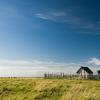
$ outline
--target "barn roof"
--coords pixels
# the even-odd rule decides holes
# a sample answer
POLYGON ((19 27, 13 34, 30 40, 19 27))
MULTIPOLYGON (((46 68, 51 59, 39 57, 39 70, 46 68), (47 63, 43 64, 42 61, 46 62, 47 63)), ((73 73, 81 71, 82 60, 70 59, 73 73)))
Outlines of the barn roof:
POLYGON ((85 67, 81 66, 81 68, 75 73, 80 73, 81 69, 83 69, 88 73, 94 73, 87 67, 85 67))
POLYGON ((99 70, 96 72, 100 73, 100 70, 99 70))

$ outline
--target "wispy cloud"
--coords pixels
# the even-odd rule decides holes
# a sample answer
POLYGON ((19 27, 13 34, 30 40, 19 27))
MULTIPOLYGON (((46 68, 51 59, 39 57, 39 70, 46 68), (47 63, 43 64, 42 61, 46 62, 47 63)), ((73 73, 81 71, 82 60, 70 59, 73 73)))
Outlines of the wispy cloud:
POLYGON ((69 22, 74 23, 79 21, 81 19, 77 16, 76 18, 76 16, 72 16, 71 12, 69 10, 67 11, 50 11, 39 13, 35 13, 35 15, 34 13, 35 17, 45 20, 49 20, 61 22, 65 22, 65 23, 69 22))
POLYGON ((90 64, 97 65, 95 66, 100 66, 100 59, 93 57, 95 58, 89 58, 91 59, 87 62, 90 64))
POLYGON ((36 17, 41 19, 45 20, 58 21, 58 22, 62 20, 64 21, 63 17, 66 17, 66 12, 60 11, 51 11, 51 12, 37 13, 35 15, 36 17))
POLYGON ((44 66, 45 67, 65 67, 70 65, 74 66, 73 65, 77 66, 75 65, 80 65, 78 64, 70 62, 72 63, 60 62, 58 62, 50 60, 12 60, 4 59, 0 59, 0 66, 10 66, 8 65, 12 66, 16 66, 20 67, 21 66, 34 67, 44 66))
POLYGON ((36 14, 35 15, 35 16, 41 19, 45 19, 46 20, 51 19, 51 16, 50 16, 40 13, 36 14))
POLYGON ((5 74, 9 76, 17 76, 15 75, 19 76, 23 75, 21 76, 28 76, 26 75, 31 76, 38 75, 36 76, 43 75, 43 73, 48 72, 56 72, 54 73, 58 72, 73 73, 75 73, 75 68, 76 70, 80 67, 78 66, 81 66, 81 63, 71 63, 73 62, 69 63, 63 62, 58 62, 50 60, 14 60, 0 59, 0 77, 1 75, 1 74, 5 76, 5 74))
POLYGON ((100 65, 100 60, 96 58, 92 58, 86 62, 62 62, 58 61, 46 60, 35 60, 37 59, 31 60, 12 60, 4 59, 0 59, 0 76, 44 76, 42 75, 46 72, 55 72, 53 73, 60 72, 64 72, 68 74, 72 73, 72 74, 74 73, 75 74, 79 67, 82 66, 88 66, 95 69, 97 67, 92 67, 91 63, 92 64, 96 65, 100 65))
POLYGON ((35 14, 36 17, 41 19, 48 20, 54 20, 52 21, 56 20, 61 17, 65 17, 66 15, 66 13, 64 12, 48 12, 50 13, 47 12, 45 13, 39 13, 35 14))
POLYGON ((60 11, 54 11, 56 10, 52 11, 54 10, 50 11, 38 13, 35 13, 35 17, 39 18, 43 20, 49 20, 55 22, 60 22, 65 23, 71 26, 71 28, 76 29, 77 28, 83 30, 84 33, 84 31, 88 33, 88 31, 91 32, 95 31, 96 32, 100 31, 100 25, 98 23, 100 22, 94 22, 90 19, 85 17, 87 16, 83 15, 85 16, 80 16, 77 14, 73 14, 76 12, 74 10, 70 10, 60 11))
POLYGON ((6 64, 15 65, 26 65, 31 64, 31 62, 26 60, 12 60, 4 59, 0 59, 0 64, 8 65, 6 64))

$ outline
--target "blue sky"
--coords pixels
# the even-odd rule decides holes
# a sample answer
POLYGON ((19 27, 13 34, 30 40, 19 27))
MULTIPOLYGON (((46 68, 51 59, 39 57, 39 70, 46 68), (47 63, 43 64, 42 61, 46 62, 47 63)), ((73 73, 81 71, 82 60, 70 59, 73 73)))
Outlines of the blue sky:
POLYGON ((37 70, 41 69, 42 71, 41 72, 45 71, 54 70, 53 67, 56 66, 56 70, 58 69, 59 71, 64 70, 64 68, 69 71, 71 67, 75 68, 81 66, 79 65, 83 65, 94 66, 91 68, 95 68, 99 69, 100 61, 100 52, 99 54, 100 48, 100 44, 99 46, 100 40, 100 6, 99 8, 100 1, 98 0, 61 0, 9 0, 0 0, 0 65, 1 67, 11 69, 7 67, 10 67, 26 67, 30 70, 34 70, 34 65, 36 69, 37 70), (30 69, 31 66, 32 69, 30 69))

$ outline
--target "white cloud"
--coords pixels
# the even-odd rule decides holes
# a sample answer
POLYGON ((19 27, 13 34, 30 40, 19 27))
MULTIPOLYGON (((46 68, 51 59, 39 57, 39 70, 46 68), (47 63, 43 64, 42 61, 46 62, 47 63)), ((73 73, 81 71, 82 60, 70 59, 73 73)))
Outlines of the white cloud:
POLYGON ((100 60, 96 58, 92 58, 88 61, 89 64, 98 65, 96 66, 100 65, 100 60))
POLYGON ((46 20, 50 20, 54 21, 61 17, 65 17, 66 15, 66 13, 64 12, 59 12, 61 11, 57 12, 49 12, 41 13, 37 13, 34 15, 38 18, 46 20))
POLYGON ((58 21, 60 22, 61 20, 64 21, 64 19, 62 19, 62 17, 66 17, 67 13, 62 11, 53 11, 51 12, 47 12, 41 13, 37 13, 34 15, 38 18, 45 20, 58 21))
POLYGON ((74 23, 79 24, 81 23, 81 19, 82 21, 83 19, 77 16, 72 15, 72 11, 66 10, 68 11, 57 11, 53 10, 55 11, 50 11, 38 13, 33 14, 35 15, 35 17, 46 20, 58 21, 59 22, 71 23, 76 24, 74 23))
MULTIPOLYGON (((66 10, 62 11, 58 10, 60 11, 56 10, 49 11, 38 13, 33 14, 35 15, 35 17, 45 20, 49 20, 55 22, 59 22, 69 24, 71 28, 75 29, 80 28, 82 31, 83 34, 84 32, 85 31, 90 31, 88 32, 87 33, 87 34, 90 33, 92 34, 93 31, 97 31, 96 32, 100 30, 100 25, 98 24, 96 23, 98 22, 94 22, 90 19, 87 19, 86 16, 80 16, 76 15, 74 9, 72 10, 66 10)), ((86 34, 86 32, 85 33, 86 34)))
POLYGON ((4 59, 0 59, 0 64, 16 64, 20 65, 25 64, 30 64, 30 61, 24 60, 12 60, 4 59))
POLYGON ((55 61, 49 60, 36 60, 38 59, 30 60, 16 60, 4 59, 0 59, 0 76, 43 76, 43 75, 46 71, 47 73, 50 72, 55 72, 53 73, 59 72, 63 72, 68 74, 73 73, 71 74, 75 74, 79 67, 82 66, 87 66, 91 68, 94 68, 95 70, 95 71, 98 69, 95 69, 97 67, 94 67, 90 64, 100 65, 100 60, 96 58, 92 58, 87 62, 76 62, 78 63, 68 62, 55 61))
POLYGON ((75 66, 80 64, 72 63, 60 62, 48 60, 14 60, 4 59, 0 59, 0 66, 10 66, 8 65, 13 66, 20 66, 18 67, 23 66, 32 67, 36 66, 35 67, 41 66, 50 67, 50 66, 55 67, 65 67, 71 65, 71 66, 75 65, 75 66))
POLYGON ((42 73, 49 72, 56 72, 54 73, 58 72, 73 73, 77 72, 74 70, 77 70, 81 64, 77 63, 73 63, 59 62, 47 60, 14 60, 4 59, 0 59, 0 76, 6 76, 4 75, 8 76, 6 75, 11 76, 32 76, 37 75, 37 76, 41 75, 40 76, 44 74, 42 73))
POLYGON ((34 15, 37 17, 45 20, 51 19, 51 16, 46 15, 42 13, 39 13, 34 15))

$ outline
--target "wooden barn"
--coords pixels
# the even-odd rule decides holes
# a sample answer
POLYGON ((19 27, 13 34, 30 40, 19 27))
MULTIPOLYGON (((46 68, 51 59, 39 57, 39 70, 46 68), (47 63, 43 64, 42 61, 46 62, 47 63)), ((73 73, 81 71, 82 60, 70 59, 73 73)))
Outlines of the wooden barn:
POLYGON ((93 76, 93 72, 87 67, 85 67, 81 66, 81 68, 77 70, 79 71, 76 72, 79 77, 82 78, 86 78, 86 79, 94 77, 93 76))

